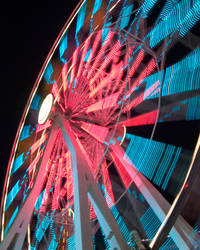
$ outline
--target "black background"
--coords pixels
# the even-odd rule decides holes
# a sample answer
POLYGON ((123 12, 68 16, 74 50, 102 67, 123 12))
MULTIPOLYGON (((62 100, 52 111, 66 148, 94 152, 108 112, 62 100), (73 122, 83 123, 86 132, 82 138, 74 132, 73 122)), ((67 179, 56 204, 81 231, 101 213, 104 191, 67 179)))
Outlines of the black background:
POLYGON ((0 12, 1 30, 1 42, 0 65, 1 72, 0 77, 0 147, 1 151, 0 156, 0 184, 1 194, 2 194, 7 166, 15 137, 25 106, 38 74, 49 52, 61 30, 75 8, 78 2, 77 0, 67 1, 43 1, 16 1, 9 1, 2 3, 0 12))

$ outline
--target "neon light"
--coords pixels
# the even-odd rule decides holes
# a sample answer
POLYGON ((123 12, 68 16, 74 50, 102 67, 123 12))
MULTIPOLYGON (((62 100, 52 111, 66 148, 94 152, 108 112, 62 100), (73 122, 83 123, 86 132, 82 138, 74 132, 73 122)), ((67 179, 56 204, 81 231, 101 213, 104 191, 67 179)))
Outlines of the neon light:
POLYGON ((75 247, 75 234, 73 235, 67 239, 67 249, 74 249, 75 247))
POLYGON ((181 37, 182 36, 183 37, 196 23, 199 19, 199 16, 200 6, 198 1, 194 4, 192 8, 190 8, 190 4, 187 0, 183 0, 177 4, 159 24, 149 33, 150 41, 150 47, 152 48, 156 46, 156 45, 170 34, 178 30, 181 37))
POLYGON ((86 109, 86 113, 88 113, 96 111, 108 109, 113 107, 117 105, 117 101, 119 96, 119 93, 114 93, 116 94, 113 94, 91 105, 86 109))
POLYGON ((4 235, 6 235, 13 222, 17 215, 19 210, 19 206, 18 205, 12 215, 12 216, 9 221, 4 231, 4 235))
POLYGON ((137 56, 134 60, 134 62, 130 69, 129 70, 129 77, 133 77, 134 74, 143 60, 144 58, 144 54, 145 54, 143 50, 140 50, 137 56))
POLYGON ((23 164, 24 162, 23 157, 24 159, 24 152, 16 158, 12 166, 11 173, 11 175, 17 171, 23 164))
POLYGON ((22 130, 21 134, 20 135, 19 141, 21 141, 29 137, 30 135, 30 133, 31 125, 25 125, 22 130))
POLYGON ((85 62, 87 62, 89 58, 91 52, 91 48, 90 50, 88 50, 86 55, 84 59, 85 62))
POLYGON ((158 229, 161 224, 160 220, 158 218, 155 214, 153 210, 150 208, 149 208, 140 219, 141 222, 148 238, 150 240, 152 240, 158 229))
POLYGON ((112 22, 108 22, 110 23, 105 23, 103 28, 102 35, 102 43, 103 45, 108 38, 109 34, 109 32, 112 30, 108 27, 112 25, 112 22))
POLYGON ((39 108, 39 103, 41 99, 41 97, 39 95, 35 94, 32 102, 30 108, 34 110, 38 110, 39 108))
MULTIPOLYGON (((88 57, 88 62, 86 64, 86 68, 89 69, 90 67, 90 62, 92 58, 94 53, 97 49, 98 46, 101 39, 102 34, 102 30, 101 32, 100 30, 95 38, 92 48, 92 49, 89 59, 88 57)), ((85 55, 87 50, 88 50, 89 46, 90 39, 89 41, 88 39, 85 45, 84 52, 83 54, 85 55)), ((80 75, 79 71, 78 73, 78 77, 80 75)), ((85 56, 84 57, 85 59, 85 56)))
POLYGON ((103 181, 105 188, 105 192, 106 196, 105 194, 106 201, 110 209, 111 206, 113 206, 114 202, 114 195, 112 189, 112 187, 108 171, 108 167, 106 161, 104 161, 102 165, 103 181))
POLYGON ((130 134, 126 134, 126 138, 130 140, 129 144, 126 151, 126 154, 132 162, 137 169, 148 178, 165 190, 172 174, 177 164, 182 152, 182 148, 171 145, 167 145, 167 144, 136 136, 130 134), (153 178, 154 174, 156 176, 153 178))
POLYGON ((168 168, 173 156, 174 156, 175 146, 173 146, 167 145, 167 147, 164 154, 163 158, 158 169, 154 178, 154 183, 159 186, 160 186, 166 172, 168 168))
POLYGON ((104 142, 105 141, 108 134, 108 130, 110 130, 106 127, 99 126, 91 123, 82 122, 81 128, 85 131, 91 135, 96 139, 101 142, 104 142))
POLYGON ((43 151, 44 150, 41 150, 34 159, 31 163, 28 168, 29 174, 29 176, 32 171, 34 172, 35 170, 35 168, 42 155, 43 151))
MULTIPOLYGON (((160 220, 158 218, 154 212, 151 207, 149 207, 140 219, 141 222, 148 238, 151 242, 161 224, 160 220)), ((172 249, 177 250, 179 249, 175 244, 172 238, 170 237, 168 237, 161 247, 158 249, 172 249)))
POLYGON ((5 208, 5 212, 6 211, 17 195, 21 187, 20 184, 20 180, 17 181, 17 182, 10 191, 7 196, 5 208))
POLYGON ((60 92, 57 81, 54 82, 56 83, 54 83, 52 88, 51 91, 55 100, 58 102, 60 101, 60 92))
MULTIPOLYGON (((93 77, 89 83, 90 87, 100 75, 101 73, 102 75, 102 70, 107 66, 112 59, 114 54, 120 49, 120 45, 119 41, 117 42, 116 42, 114 46, 113 46, 111 50, 106 57, 106 58, 102 64, 101 63, 100 67, 96 73, 94 79, 93 77)), ((101 59, 111 40, 114 34, 112 33, 114 32, 109 32, 108 37, 109 37, 101 48, 92 66, 91 67, 90 72, 89 70, 88 78, 90 78, 95 70, 96 70, 97 66, 101 60, 101 59)))
POLYGON ((149 112, 145 114, 139 115, 130 119, 123 121, 122 121, 119 123, 127 127, 132 126, 138 126, 154 124, 156 120, 158 114, 158 110, 154 110, 154 111, 149 112))
POLYGON ((37 124, 36 129, 36 133, 37 133, 46 129, 51 126, 51 121, 49 120, 44 124, 37 124))
POLYGON ((128 25, 130 18, 131 13, 133 8, 133 4, 128 6, 125 6, 123 9, 121 20, 120 29, 123 29, 128 25))
POLYGON ((119 161, 117 157, 115 157, 115 154, 111 152, 111 155, 116 167, 119 174, 122 180, 125 187, 128 188, 132 181, 132 179, 128 173, 124 168, 124 167, 120 161, 119 161))
POLYGON ((58 243, 55 239, 52 239, 49 245, 48 250, 57 249, 58 243))
POLYGON ((199 21, 200 17, 200 5, 199 1, 195 1, 194 5, 193 3, 193 8, 188 12, 183 21, 181 24, 180 33, 178 34, 182 37, 184 37, 193 26, 199 21))
POLYGON ((78 56, 79 52, 79 46, 75 51, 72 58, 71 70, 70 81, 70 87, 72 87, 72 85, 74 82, 75 77, 75 73, 77 61, 78 56))
POLYGON ((86 12, 87 1, 85 1, 78 13, 77 19, 76 30, 75 38, 76 40, 77 46, 79 46, 78 35, 78 33, 84 24, 86 12))
POLYGON ((47 217, 45 217, 42 221, 38 228, 37 229, 35 234, 36 236, 37 241, 40 242, 44 235, 50 223, 50 219, 47 217))
POLYGON ((147 18, 148 16, 148 14, 153 7, 156 3, 158 0, 145 0, 141 7, 140 6, 141 12, 141 17, 143 18, 147 18))
POLYGON ((95 0, 94 7, 92 13, 93 16, 96 12, 98 12, 101 6, 102 2, 102 0, 95 0))
POLYGON ((123 112, 127 112, 131 110, 132 108, 136 107, 143 102, 144 98, 144 93, 142 93, 137 97, 135 98, 128 104, 123 108, 123 112))
POLYGON ((187 100, 188 105, 187 110, 186 116, 186 120, 200 120, 200 98, 198 95, 197 97, 191 98, 187 100))
POLYGON ((182 149, 181 148, 177 148, 177 151, 175 155, 172 163, 169 170, 168 171, 167 175, 163 183, 162 188, 163 189, 165 190, 169 181, 170 178, 176 166, 181 154, 182 149))
POLYGON ((67 34, 65 34, 62 39, 59 46, 59 51, 60 59, 64 64, 68 61, 64 58, 64 54, 66 50, 68 45, 67 40, 67 34))
POLYGON ((153 72, 156 67, 156 63, 154 58, 152 58, 149 62, 145 68, 140 74, 134 82, 132 86, 128 92, 127 94, 128 96, 132 94, 141 83, 142 85, 143 80, 153 72))
MULTIPOLYGON (((165 96, 187 92, 200 89, 199 88, 200 76, 200 72, 199 68, 200 64, 200 52, 199 48, 197 48, 185 58, 179 62, 165 69, 165 78, 163 83, 162 92, 162 96, 165 96)), ((146 84, 145 95, 144 93, 145 99, 159 98, 159 91, 155 91, 159 89, 159 82, 161 82, 164 74, 164 70, 151 75, 143 80, 146 84)))
MULTIPOLYGON (((89 50, 91 36, 85 41, 82 53, 81 58, 79 65, 77 75, 78 80, 80 76, 80 75, 83 70, 83 66, 84 62, 88 62, 90 57, 91 51, 92 53, 91 48, 89 51, 88 48, 89 50)), ((95 39, 94 43, 95 45, 96 37, 95 39)))
POLYGON ((47 83, 54 83, 54 81, 50 81, 50 79, 54 71, 51 63, 49 63, 44 73, 44 77, 47 83))
POLYGON ((32 154, 46 141, 48 134, 44 134, 40 139, 37 140, 39 141, 37 141, 32 145, 31 150, 31 154, 32 154))
POLYGON ((38 210, 39 210, 42 203, 43 195, 44 195, 44 191, 42 191, 42 192, 39 196, 35 204, 35 209, 38 210))

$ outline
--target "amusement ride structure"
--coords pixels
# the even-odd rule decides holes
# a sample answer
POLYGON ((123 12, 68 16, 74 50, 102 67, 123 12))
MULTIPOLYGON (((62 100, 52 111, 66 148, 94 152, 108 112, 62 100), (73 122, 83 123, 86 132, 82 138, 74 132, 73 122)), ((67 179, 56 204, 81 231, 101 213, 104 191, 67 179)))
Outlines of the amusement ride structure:
POLYGON ((200 125, 200 50, 199 46, 200 14, 200 0, 83 0, 79 4, 63 28, 51 50, 37 78, 20 123, 11 154, 6 177, 1 205, 1 238, 0 249, 87 249, 200 249, 200 141, 199 137, 200 125))

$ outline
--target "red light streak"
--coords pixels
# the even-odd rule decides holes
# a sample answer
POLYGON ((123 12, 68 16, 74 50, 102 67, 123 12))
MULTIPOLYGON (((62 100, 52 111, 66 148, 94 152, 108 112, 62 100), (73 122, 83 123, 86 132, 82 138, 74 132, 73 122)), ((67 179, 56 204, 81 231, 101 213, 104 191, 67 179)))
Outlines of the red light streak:
POLYGON ((134 117, 125 121, 122 121, 119 123, 127 127, 132 126, 140 126, 154 124, 156 120, 158 112, 158 110, 154 110, 154 111, 149 112, 145 114, 140 115, 136 117, 134 117))
POLYGON ((128 91, 127 95, 131 95, 136 88, 137 87, 138 87, 141 82, 148 76, 149 76, 156 67, 156 64, 155 59, 151 59, 151 60, 146 67, 141 73, 138 77, 134 82, 132 85, 131 89, 128 91))
POLYGON ((86 113, 94 112, 97 111, 111 108, 117 105, 117 101, 119 96, 119 93, 115 93, 91 105, 86 109, 86 113))
MULTIPOLYGON (((108 40, 107 38, 105 42, 102 46, 98 54, 95 58, 95 59, 91 66, 90 64, 90 69, 87 67, 89 69, 89 73, 87 77, 89 80, 92 75, 93 75, 94 71, 98 68, 99 62, 101 62, 103 57, 103 55, 105 52, 108 46, 109 46, 112 39, 114 35, 114 33, 110 31, 108 34, 108 40)), ((92 50, 92 54, 94 54, 96 48, 93 46, 92 50)), ((97 71, 101 73, 101 70, 99 70, 97 71)), ((96 75, 95 73, 95 77, 97 77, 96 75)), ((100 31, 99 35, 101 33, 100 31)), ((89 66, 88 64, 87 66, 89 66)), ((91 84, 90 85, 91 87, 91 84)))
POLYGON ((157 94, 155 93, 160 92, 160 86, 159 88, 160 84, 160 81, 159 80, 157 81, 145 91, 144 95, 144 99, 151 96, 153 94, 157 94))
POLYGON ((31 150, 31 154, 33 154, 46 140, 48 136, 47 132, 46 134, 45 134, 37 141, 32 145, 31 150))
POLYGON ((104 143, 108 134, 108 130, 110 130, 106 127, 104 127, 89 123, 83 122, 82 123, 81 128, 89 134, 93 136, 94 138, 103 143, 104 143))
POLYGON ((144 58, 144 54, 145 54, 143 50, 140 50, 140 51, 136 58, 134 63, 130 69, 129 72, 129 76, 130 78, 133 77, 134 74, 140 65, 144 58))
POLYGON ((102 164, 102 169, 103 181, 105 188, 105 189, 108 194, 107 196, 106 194, 106 200, 109 207, 112 207, 115 201, 114 199, 114 195, 112 189, 112 187, 108 171, 108 167, 106 162, 104 159, 104 162, 102 164))

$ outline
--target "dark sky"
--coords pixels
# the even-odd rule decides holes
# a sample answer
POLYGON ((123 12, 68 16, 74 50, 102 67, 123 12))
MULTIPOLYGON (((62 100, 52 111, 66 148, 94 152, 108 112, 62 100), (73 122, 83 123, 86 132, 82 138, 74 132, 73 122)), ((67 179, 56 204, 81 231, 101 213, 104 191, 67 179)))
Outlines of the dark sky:
POLYGON ((42 1, 33 1, 29 2, 19 1, 13 5, 13 2, 7 0, 1 7, 0 22, 1 20, 1 62, 0 66, 1 70, 1 100, 1 107, 0 114, 1 118, 0 127, 0 146, 1 150, 0 165, 1 177, 0 181, 1 193, 2 189, 8 162, 14 140, 22 114, 34 83, 45 60, 52 46, 63 26, 76 6, 78 0, 66 1, 50 1, 42 1))

